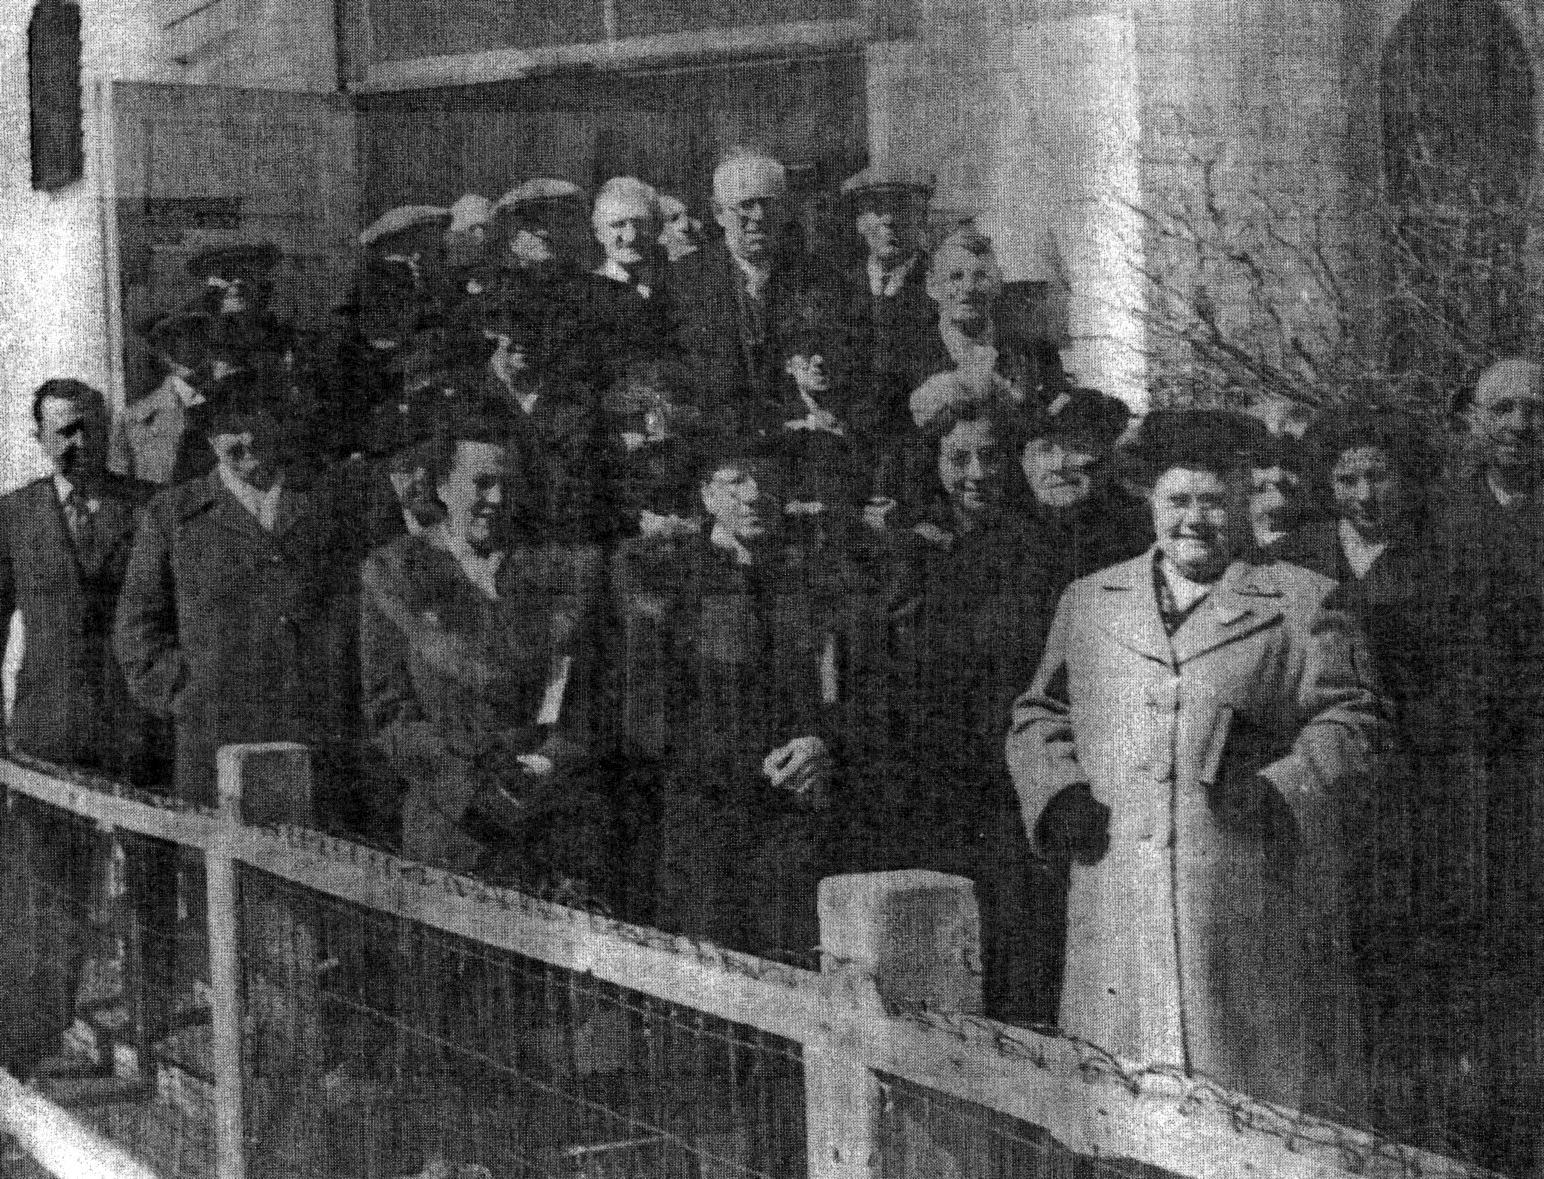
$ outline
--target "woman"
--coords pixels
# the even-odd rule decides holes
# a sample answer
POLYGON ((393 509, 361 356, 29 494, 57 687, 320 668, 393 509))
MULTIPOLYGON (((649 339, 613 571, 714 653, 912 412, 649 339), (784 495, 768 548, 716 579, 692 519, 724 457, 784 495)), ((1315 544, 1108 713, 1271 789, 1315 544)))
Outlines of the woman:
POLYGON ((954 404, 931 416, 914 446, 913 472, 931 467, 931 484, 912 530, 897 540, 890 594, 891 746, 876 791, 875 855, 880 868, 922 867, 964 875, 976 881, 981 906, 988 1006, 1000 1015, 1033 1020, 1049 1015, 1055 971, 1039 951, 1057 927, 1053 915, 1031 912, 1027 906, 1029 849, 1018 826, 1001 749, 1012 703, 1033 672, 1054 601, 1032 547, 1032 523, 1017 509, 1024 495, 1017 462, 1019 423, 1012 410, 997 402, 974 400, 954 404))
MULTIPOLYGON (((1352 852, 1352 895, 1364 897, 1355 939, 1370 1000, 1385 1016, 1371 1020, 1375 1049, 1384 1054, 1400 1049, 1394 1033, 1406 1024, 1409 981, 1442 974, 1439 963, 1420 962, 1416 953, 1442 945, 1441 865, 1452 855, 1449 760, 1443 747, 1445 707, 1437 693, 1449 678, 1438 645, 1445 635, 1441 570, 1424 541, 1425 493, 1440 465, 1419 426, 1407 416, 1389 411, 1348 409, 1325 412, 1312 423, 1304 439, 1313 490, 1332 515, 1307 525, 1269 549, 1271 554, 1336 579, 1341 586, 1330 600, 1361 623, 1379 679, 1394 711, 1396 750, 1368 795, 1371 810, 1353 825, 1364 833, 1352 852)), ((1398 1055, 1376 1067, 1374 1075, 1387 1075, 1398 1055)), ((1418 1134, 1418 1124, 1389 1130, 1418 1134)), ((1420 1116, 1408 1108, 1391 1114, 1420 1116)))

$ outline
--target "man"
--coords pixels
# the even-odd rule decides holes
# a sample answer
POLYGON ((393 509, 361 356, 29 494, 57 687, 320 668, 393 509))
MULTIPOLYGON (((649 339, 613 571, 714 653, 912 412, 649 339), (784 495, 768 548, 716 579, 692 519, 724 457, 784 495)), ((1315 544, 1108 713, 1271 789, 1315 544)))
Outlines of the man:
POLYGON ((584 356, 575 358, 570 370, 596 388, 607 388, 624 373, 633 359, 673 355, 675 327, 668 294, 664 288, 664 251, 658 244, 662 223, 658 196, 652 188, 632 176, 609 179, 597 194, 592 214, 593 232, 605 255, 601 264, 585 279, 584 356))
MULTIPOLYGON (((150 489, 106 471, 107 411, 100 392, 77 381, 58 379, 42 384, 31 399, 35 435, 54 472, 0 498, 0 650, 17 609, 25 626, 25 645, 7 737, 8 750, 143 786, 155 784, 157 747, 153 723, 131 701, 110 646, 111 616, 128 559, 137 508, 150 489)), ((94 857, 90 838, 64 817, 13 798, 3 821, 7 867, 39 890, 41 903, 34 909, 21 902, 27 882, 16 879, 3 913, 5 951, 0 977, 0 1059, 19 1076, 29 1076, 42 1059, 58 1049, 59 1037, 70 1025, 84 949, 77 928, 86 905, 94 857)))
POLYGON ((274 288, 272 273, 284 257, 281 251, 270 243, 245 243, 215 247, 199 252, 187 262, 187 272, 204 283, 205 292, 185 310, 203 311, 214 319, 220 352, 235 364, 244 364, 253 353, 285 354, 294 347, 294 327, 279 320, 269 309, 274 288))
POLYGON ((1354 992, 1347 979, 1344 903, 1340 894, 1345 814, 1387 733, 1362 636, 1349 619, 1324 604, 1335 583, 1292 565, 1247 563, 1247 442, 1237 416, 1214 411, 1155 411, 1146 421, 1135 452, 1149 484, 1156 544, 1148 553, 1077 582, 1062 597, 1033 686, 1015 705, 1006 750, 1026 829, 1045 851, 1069 865, 1068 930, 1060 1026, 1136 1067, 1175 1068, 1292 1109, 1355 1111, 1359 1088, 1354 992))
POLYGON ((788 223, 786 170, 780 162, 759 152, 736 148, 713 173, 713 210, 724 239, 676 262, 671 279, 679 313, 679 343, 694 374, 701 409, 720 430, 760 440, 776 436, 783 423, 779 383, 782 360, 781 336, 809 314, 806 303, 817 295, 808 276, 784 246, 788 223))
MULTIPOLYGON (((1444 669, 1446 757, 1464 773, 1452 783, 1476 782, 1479 796, 1453 801, 1483 834, 1482 852, 1445 848, 1453 876, 1450 911, 1464 945, 1484 947, 1463 957, 1466 984, 1531 996, 1536 989, 1521 982, 1536 973, 1541 959, 1535 931, 1544 912, 1544 822, 1537 802, 1544 787, 1544 549, 1544 503, 1539 491, 1544 467, 1544 369, 1532 361, 1509 357, 1492 365, 1453 401, 1454 423, 1467 432, 1468 459, 1436 496, 1431 530, 1441 574, 1426 586, 1447 620, 1432 655, 1444 669)), ((1526 1042, 1521 1027, 1537 1018, 1537 1003, 1518 1005, 1514 1019, 1493 1014, 1482 1032, 1480 1075, 1496 1078, 1488 1106, 1495 1120, 1474 1129, 1485 1164, 1519 1174, 1538 1165, 1544 1145, 1507 1120, 1506 1108, 1537 1104, 1537 1089, 1518 1094, 1511 1079, 1534 1066, 1534 1059, 1517 1046, 1526 1042)))
POLYGON ((221 378, 230 366, 215 354, 215 322, 208 314, 183 312, 157 317, 145 331, 145 338, 164 376, 159 383, 144 396, 128 403, 115 424, 109 448, 109 467, 118 474, 161 486, 172 482, 190 408, 205 400, 199 385, 221 378))
POLYGON ((1058 351, 1050 341, 1019 336, 997 322, 993 309, 1003 290, 1003 280, 990 239, 972 226, 953 229, 934 251, 927 273, 927 292, 937 307, 935 326, 922 337, 909 364, 918 383, 935 374, 954 370, 985 393, 997 388, 1012 401, 1033 411, 1050 403, 1066 383, 1058 351))
POLYGON ((551 358, 563 357, 580 330, 582 308, 578 259, 585 223, 583 193, 574 183, 553 178, 533 178, 504 193, 494 204, 495 225, 493 254, 498 264, 491 289, 476 297, 474 306, 490 303, 541 325, 541 347, 551 358))
POLYGON ((1139 502, 1116 487, 1113 475, 1113 451, 1129 420, 1129 410, 1124 402, 1091 389, 1073 388, 1058 395, 1034 420, 1019 459, 1031 497, 1031 532, 1038 562, 1048 577, 1050 593, 1057 596, 1073 581, 1142 552, 1151 542, 1150 518, 1139 502))
POLYGON ((593 899, 612 900, 605 806, 581 785, 593 742, 594 605, 601 569, 597 551, 534 543, 530 476, 499 425, 462 409, 443 428, 430 460, 443 520, 374 552, 365 565, 362 627, 365 701, 372 746, 409 785, 402 815, 402 848, 409 857, 538 887, 580 881, 593 899))
POLYGON ((218 459, 212 473, 164 492, 150 503, 140 524, 117 609, 115 647, 134 699, 154 714, 173 719, 176 732, 176 796, 201 806, 215 803, 216 750, 223 744, 295 740, 317 748, 319 802, 326 811, 329 757, 337 748, 330 687, 347 670, 327 667, 327 614, 339 571, 334 566, 335 538, 327 504, 309 488, 291 485, 272 391, 252 374, 236 374, 222 382, 194 419, 218 459))
POLYGON ((668 194, 660 194, 660 205, 663 227, 658 242, 665 249, 668 262, 673 264, 698 251, 701 247, 702 222, 692 215, 687 205, 679 197, 668 194))
POLYGON ((928 205, 934 182, 932 175, 902 168, 873 166, 845 180, 840 190, 851 201, 855 226, 867 249, 866 259, 843 276, 843 294, 851 341, 849 348, 857 366, 855 382, 861 384, 865 410, 862 432, 889 443, 908 432, 907 398, 921 380, 905 363, 936 322, 936 309, 926 290, 927 262, 923 249, 928 205))
POLYGON ((845 701, 836 638, 837 612, 844 604, 839 564, 786 537, 777 465, 726 440, 706 448, 696 487, 710 524, 700 535, 642 536, 622 542, 614 575, 627 634, 627 737, 637 755, 664 756, 667 766, 658 875, 658 923, 665 928, 745 949, 807 949, 818 940, 814 892, 827 861, 840 758, 840 707, 845 701))

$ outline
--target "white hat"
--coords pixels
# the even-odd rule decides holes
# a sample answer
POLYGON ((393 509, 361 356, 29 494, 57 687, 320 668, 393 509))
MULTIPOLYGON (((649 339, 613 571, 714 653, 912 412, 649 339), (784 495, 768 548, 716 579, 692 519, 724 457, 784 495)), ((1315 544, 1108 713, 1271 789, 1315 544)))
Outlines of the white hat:
POLYGON ((478 225, 487 225, 493 220, 493 205, 489 199, 479 194, 468 193, 462 196, 450 207, 451 220, 447 233, 466 232, 478 225))
POLYGON ((918 195, 930 194, 935 186, 935 176, 931 171, 897 164, 875 164, 846 179, 841 186, 841 194, 847 196, 877 190, 899 190, 918 195))
POLYGON ((783 196, 787 190, 786 171, 783 164, 764 153, 743 149, 736 149, 719 164, 713 175, 713 197, 722 205, 735 205, 755 197, 770 198, 783 196))
POLYGON ((451 210, 442 207, 419 205, 406 205, 394 208, 383 214, 363 230, 359 236, 361 244, 368 246, 403 231, 451 218, 451 210))

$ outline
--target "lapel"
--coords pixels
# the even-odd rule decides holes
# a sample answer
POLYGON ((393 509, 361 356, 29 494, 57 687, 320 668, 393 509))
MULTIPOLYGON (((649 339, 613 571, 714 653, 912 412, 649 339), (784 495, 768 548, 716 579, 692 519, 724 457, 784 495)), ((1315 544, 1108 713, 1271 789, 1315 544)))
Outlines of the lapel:
POLYGON ((1173 650, 1160 618, 1152 582, 1153 552, 1150 548, 1142 555, 1107 569, 1099 577, 1098 617, 1100 629, 1123 646, 1146 658, 1168 665, 1173 665, 1173 650))
POLYGON ((34 483, 32 510, 28 514, 36 531, 34 543, 39 554, 56 553, 62 558, 59 562, 60 572, 78 584, 84 580, 85 572, 80 565, 78 553, 69 529, 63 506, 59 501, 55 485, 51 475, 34 483))
POLYGON ((1218 648, 1253 634, 1275 623, 1282 615, 1285 596, 1272 575, 1270 565, 1257 565, 1235 560, 1202 603, 1181 626, 1171 640, 1175 663, 1181 666, 1218 648))

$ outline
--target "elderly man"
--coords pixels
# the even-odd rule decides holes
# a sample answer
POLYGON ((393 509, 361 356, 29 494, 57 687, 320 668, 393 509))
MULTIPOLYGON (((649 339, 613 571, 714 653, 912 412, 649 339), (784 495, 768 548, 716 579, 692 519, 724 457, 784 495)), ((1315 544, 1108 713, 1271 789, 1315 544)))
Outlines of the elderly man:
POLYGON ((671 286, 678 304, 680 344, 693 371, 701 408, 722 431, 763 439, 776 436, 783 423, 779 382, 782 361, 781 336, 800 319, 805 301, 814 294, 808 276, 783 246, 787 237, 786 174, 782 163, 761 153, 737 149, 718 166, 713 177, 713 209, 724 239, 674 264, 671 286))
MULTIPOLYGON (((1529 995, 1541 960, 1536 931, 1544 914, 1544 822, 1537 802, 1544 790, 1544 542, 1544 371, 1532 361, 1509 357, 1495 363, 1454 400, 1454 420, 1468 432, 1468 460, 1435 497, 1431 531, 1442 574, 1423 588, 1445 607, 1445 645, 1434 654, 1446 672, 1446 728, 1455 789, 1472 782, 1478 795, 1457 800, 1471 822, 1484 832, 1481 855, 1454 847, 1444 848, 1451 875, 1449 906, 1453 919, 1472 922, 1468 934, 1455 924, 1453 932, 1465 945, 1484 945, 1484 953, 1465 953, 1466 981, 1529 995)), ((1512 1079, 1520 1069, 1536 1070, 1535 1058, 1518 1047, 1539 1010, 1537 1002, 1518 1005, 1514 1020, 1496 1018, 1486 1029, 1478 1073, 1497 1079, 1491 1107, 1496 1121, 1474 1128, 1487 1164, 1517 1174, 1539 1165, 1544 1146, 1509 1122, 1506 1111, 1538 1104, 1539 1089, 1516 1091, 1512 1079)))
POLYGON ((1354 993, 1346 978, 1346 926, 1340 889, 1346 809, 1375 765, 1387 729, 1361 634, 1348 617, 1325 605, 1335 583, 1291 565, 1247 563, 1247 446, 1241 421, 1225 413, 1156 411, 1146 420, 1136 453, 1146 471, 1157 543, 1149 552, 1075 583, 1061 599, 1034 684, 1015 706, 1006 753, 1027 829, 1047 853, 1070 863, 1067 944, 1060 1026, 1134 1066, 1171 1067, 1291 1108, 1354 1110, 1359 1086, 1354 993))
POLYGON ((990 239, 972 226, 957 228, 943 238, 931 258, 927 274, 927 292, 937 307, 936 325, 919 339, 908 365, 917 382, 936 374, 954 371, 983 392, 998 391, 1015 403, 1034 411, 1050 403, 1066 384, 1057 347, 1047 340, 1019 336, 997 322, 993 309, 1003 290, 1003 280, 990 239))
POLYGON ((747 949, 808 949, 818 940, 815 900, 839 789, 841 707, 847 699, 838 652, 838 615, 846 602, 839 564, 788 535, 782 503, 783 476, 777 464, 728 440, 706 445, 696 487, 709 521, 701 535, 642 536, 622 542, 614 579, 628 633, 628 739, 640 752, 665 756, 669 764, 661 826, 657 921, 666 928, 747 949))
POLYGON ((581 332, 585 353, 582 376, 596 388, 607 388, 626 371, 630 361, 674 353, 674 317, 665 284, 664 248, 658 244, 662 223, 659 197, 655 190, 632 176, 608 179, 597 194, 591 218, 595 236, 605 254, 602 263, 586 278, 584 322, 581 332))
POLYGON ((866 258, 843 276, 843 294, 851 341, 849 350, 857 366, 854 377, 864 404, 862 431, 883 446, 909 431, 908 396, 922 378, 908 366, 918 340, 925 338, 937 322, 937 311, 926 290, 927 260, 924 251, 928 205, 934 183, 932 175, 897 167, 873 166, 847 179, 840 190, 850 201, 856 228, 866 247, 866 258))
MULTIPOLYGON (((50 380, 36 390, 31 401, 36 437, 53 473, 0 498, 0 649, 17 609, 27 631, 13 712, 5 729, 8 750, 144 786, 154 784, 157 770, 154 722, 132 703, 110 645, 112 614, 132 543, 136 510, 153 488, 109 473, 106 468, 107 411, 100 392, 75 380, 50 380)), ((73 830, 64 814, 46 815, 25 800, 13 799, 1 823, 7 868, 32 877, 6 889, 12 900, 0 915, 0 933, 7 948, 0 971, 0 1062, 23 1077, 58 1047, 59 1035, 69 1027, 84 949, 76 927, 85 908, 94 857, 86 830, 73 830), (40 904, 28 905, 17 900, 28 886, 39 888, 40 904)))

